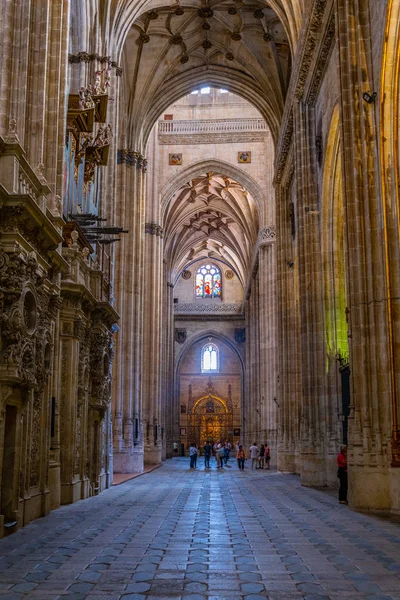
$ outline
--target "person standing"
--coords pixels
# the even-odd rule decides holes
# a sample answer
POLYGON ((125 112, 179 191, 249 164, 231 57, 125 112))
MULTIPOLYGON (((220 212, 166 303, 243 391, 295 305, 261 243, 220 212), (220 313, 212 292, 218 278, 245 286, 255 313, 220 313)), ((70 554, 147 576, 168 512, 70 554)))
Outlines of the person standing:
POLYGON ((194 456, 194 468, 197 469, 197 460, 199 451, 198 450, 197 445, 198 444, 194 443, 194 447, 195 451, 194 456))
POLYGON ((270 469, 270 462, 271 458, 270 453, 270 449, 268 444, 266 441, 265 445, 265 449, 264 456, 266 469, 270 469))
POLYGON ((340 483, 339 492, 339 503, 348 505, 347 496, 348 486, 347 463, 347 445, 341 445, 339 454, 337 456, 337 462, 338 468, 337 475, 339 479, 340 483))
POLYGON ((204 457, 205 469, 210 468, 210 459, 212 451, 212 447, 209 441, 207 441, 204 447, 204 457))
POLYGON ((244 465, 246 458, 245 450, 244 450, 242 445, 239 445, 236 456, 239 470, 244 471, 244 465))
POLYGON ((221 442, 221 444, 218 450, 219 460, 219 465, 222 469, 224 465, 225 451, 225 446, 224 442, 221 442))
POLYGON ((195 468, 195 463, 197 459, 197 449, 194 442, 193 441, 190 445, 189 455, 190 457, 190 468, 193 469, 195 468))
POLYGON ((265 448, 263 444, 261 444, 259 452, 259 468, 262 469, 264 468, 264 462, 265 452, 265 448))
POLYGON ((230 456, 231 445, 228 439, 225 444, 225 452, 224 457, 225 465, 228 463, 230 456))
POLYGON ((258 466, 259 449, 256 442, 254 442, 252 446, 250 448, 250 456, 252 461, 251 466, 252 471, 254 467, 254 463, 255 464, 257 470, 258 466))

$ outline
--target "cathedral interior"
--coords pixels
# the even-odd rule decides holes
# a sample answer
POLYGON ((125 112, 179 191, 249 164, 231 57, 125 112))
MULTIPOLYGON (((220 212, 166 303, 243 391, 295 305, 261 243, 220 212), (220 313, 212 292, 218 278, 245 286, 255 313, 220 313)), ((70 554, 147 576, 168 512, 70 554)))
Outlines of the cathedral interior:
POLYGON ((348 446, 349 510, 398 516, 400 507, 400 0, 117 0, 0 0, 0 288, 0 537, 21 535, 25 526, 65 505, 92 503, 109 493, 116 476, 169 469, 176 457, 188 456, 190 444, 226 439, 249 448, 253 442, 270 444, 272 469, 309 489, 337 490, 337 454, 342 443, 348 446))

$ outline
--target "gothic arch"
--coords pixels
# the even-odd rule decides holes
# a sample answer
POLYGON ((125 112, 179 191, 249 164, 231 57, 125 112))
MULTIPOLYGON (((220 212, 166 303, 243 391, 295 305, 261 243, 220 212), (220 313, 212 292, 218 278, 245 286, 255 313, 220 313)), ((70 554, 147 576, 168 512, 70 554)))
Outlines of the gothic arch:
POLYGON ((169 181, 160 192, 161 219, 163 219, 168 204, 174 193, 188 181, 201 175, 206 172, 212 171, 216 173, 221 173, 236 180, 239 183, 251 194, 256 203, 259 215, 263 216, 266 199, 258 183, 249 175, 243 171, 229 163, 219 160, 212 159, 203 161, 190 165, 169 181))
POLYGON ((226 89, 248 101, 257 108, 269 126, 275 144, 278 140, 281 108, 271 103, 271 95, 270 90, 263 89, 253 78, 237 69, 228 69, 214 65, 205 72, 203 67, 194 68, 187 72, 182 73, 174 77, 155 95, 147 112, 143 117, 140 131, 134 129, 135 123, 128 125, 131 135, 143 150, 145 148, 152 129, 160 115, 172 104, 191 92, 195 87, 204 85, 226 89))
POLYGON ((242 371, 242 376, 243 378, 245 365, 244 364, 244 358, 239 350, 238 346, 226 334, 213 330, 202 330, 204 331, 198 332, 186 340, 175 357, 175 377, 177 382, 183 360, 193 345, 200 341, 211 337, 215 340, 220 340, 230 347, 239 359, 242 371))

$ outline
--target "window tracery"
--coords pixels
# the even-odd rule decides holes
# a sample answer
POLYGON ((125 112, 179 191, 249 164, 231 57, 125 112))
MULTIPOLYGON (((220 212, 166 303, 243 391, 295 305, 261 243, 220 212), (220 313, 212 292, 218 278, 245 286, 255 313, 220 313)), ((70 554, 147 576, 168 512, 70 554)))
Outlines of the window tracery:
POLYGON ((218 267, 212 264, 204 264, 198 270, 196 276, 196 292, 195 290, 196 297, 203 298, 216 298, 221 297, 221 273, 218 267))
POLYGON ((219 372, 219 349, 215 344, 209 343, 203 347, 201 355, 201 368, 202 372, 219 372))

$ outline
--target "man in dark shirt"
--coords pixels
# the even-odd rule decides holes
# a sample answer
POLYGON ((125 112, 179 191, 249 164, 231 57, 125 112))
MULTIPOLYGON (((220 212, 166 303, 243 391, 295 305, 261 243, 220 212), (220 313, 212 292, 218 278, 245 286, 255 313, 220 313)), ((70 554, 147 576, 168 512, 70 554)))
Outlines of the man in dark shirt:
POLYGON ((209 442, 207 441, 204 447, 204 451, 205 469, 210 468, 210 460, 212 449, 212 448, 209 442))

